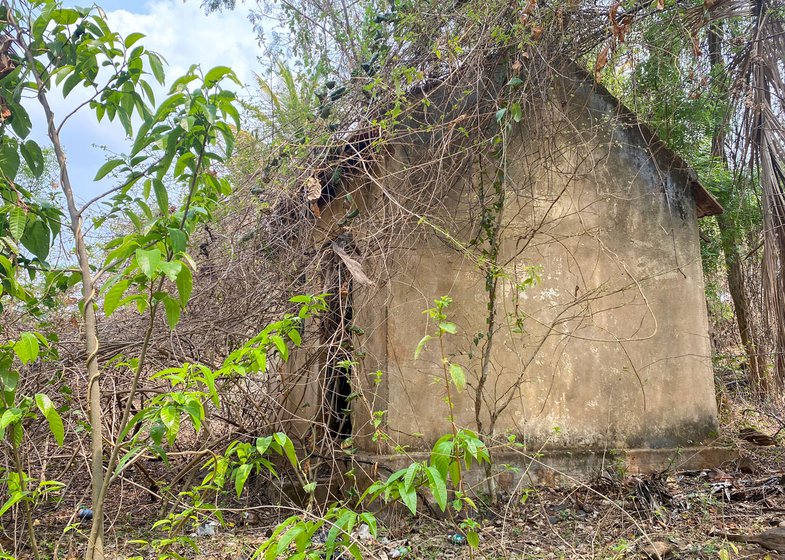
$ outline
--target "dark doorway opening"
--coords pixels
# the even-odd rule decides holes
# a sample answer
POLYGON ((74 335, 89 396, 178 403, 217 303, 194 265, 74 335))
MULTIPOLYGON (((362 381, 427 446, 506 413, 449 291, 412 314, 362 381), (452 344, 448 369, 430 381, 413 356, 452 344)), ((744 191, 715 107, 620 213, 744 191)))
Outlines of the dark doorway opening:
POLYGON ((323 339, 326 344, 323 414, 328 435, 335 441, 343 440, 352 436, 351 401, 352 388, 351 379, 353 371, 353 347, 350 328, 352 322, 351 287, 351 276, 340 261, 336 258, 331 281, 327 283, 329 295, 326 300, 328 308, 323 321, 323 339))

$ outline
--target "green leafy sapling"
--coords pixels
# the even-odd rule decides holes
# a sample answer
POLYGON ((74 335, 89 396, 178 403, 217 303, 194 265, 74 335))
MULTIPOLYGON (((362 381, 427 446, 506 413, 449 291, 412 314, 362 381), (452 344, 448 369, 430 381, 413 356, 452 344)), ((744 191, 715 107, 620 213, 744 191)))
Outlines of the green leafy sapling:
MULTIPOLYGON (((476 505, 463 488, 463 472, 471 468, 473 464, 481 465, 490 463, 489 452, 485 444, 475 432, 458 427, 454 418, 452 391, 463 391, 466 387, 466 373, 459 364, 452 362, 446 352, 444 337, 454 335, 459 331, 457 325, 450 321, 446 312, 452 300, 448 295, 435 300, 435 306, 425 311, 438 328, 434 332, 423 337, 415 349, 415 359, 419 358, 428 341, 438 340, 441 356, 442 376, 452 433, 446 434, 437 440, 432 449, 428 460, 414 463, 390 475, 386 480, 373 483, 362 496, 360 501, 367 499, 371 502, 380 499, 386 502, 401 501, 413 515, 417 513, 418 493, 427 489, 441 511, 451 510, 456 513, 467 507, 476 510, 476 505), (453 499, 449 500, 448 483, 453 487, 453 499)), ((466 521, 462 526, 472 550, 478 546, 479 538, 476 525, 466 521)))
MULTIPOLYGON (((47 269, 48 248, 59 231, 61 212, 34 202, 31 192, 16 184, 21 160, 38 177, 45 169, 44 150, 31 137, 32 122, 22 102, 34 98, 43 111, 49 143, 57 161, 59 182, 67 212, 64 221, 71 229, 82 297, 80 303, 88 380, 88 415, 91 436, 92 504, 95 511, 87 549, 87 558, 103 558, 103 504, 123 442, 114 444, 109 455, 109 476, 105 476, 104 440, 102 417, 97 322, 101 283, 104 291, 104 310, 108 315, 131 302, 147 315, 152 326, 159 308, 164 308, 170 328, 176 325, 190 296, 193 262, 186 254, 187 239, 230 188, 228 182, 212 170, 232 152, 239 116, 234 95, 220 86, 226 80, 238 82, 229 68, 219 67, 204 72, 196 66, 174 82, 168 96, 156 107, 151 80, 164 85, 163 58, 141 45, 142 33, 133 33, 124 38, 109 28, 104 11, 97 8, 70 8, 55 0, 24 0, 12 3, 0 1, 0 33, 12 47, 0 77, 0 97, 9 116, 0 125, 0 275, 4 292, 21 301, 30 298, 18 281, 20 267, 47 269), (96 181, 113 174, 120 184, 79 207, 61 137, 62 129, 79 112, 91 112, 96 120, 118 122, 133 143, 128 154, 111 158, 97 170, 96 181), (107 260, 99 267, 86 247, 84 216, 93 203, 111 196, 108 214, 126 217, 134 226, 133 231, 109 243, 107 260), (57 89, 62 97, 81 96, 75 110, 58 119, 49 96, 57 89), (180 185, 185 194, 181 203, 170 199, 166 184, 180 185)), ((119 425, 122 432, 130 419, 130 408, 149 345, 151 326, 137 360, 131 390, 119 425)))
POLYGON ((27 366, 36 361, 42 353, 48 351, 48 341, 39 333, 23 332, 17 340, 0 345, 0 439, 7 438, 12 452, 13 468, 6 471, 4 479, 10 495, 0 507, 0 518, 14 506, 21 503, 33 555, 38 559, 39 551, 31 505, 36 503, 38 499, 62 487, 59 482, 42 480, 37 483, 29 477, 25 470, 20 450, 22 446, 26 422, 43 416, 58 445, 62 446, 65 433, 62 419, 50 397, 43 393, 38 393, 33 396, 20 395, 18 391, 21 374, 18 365, 27 366))

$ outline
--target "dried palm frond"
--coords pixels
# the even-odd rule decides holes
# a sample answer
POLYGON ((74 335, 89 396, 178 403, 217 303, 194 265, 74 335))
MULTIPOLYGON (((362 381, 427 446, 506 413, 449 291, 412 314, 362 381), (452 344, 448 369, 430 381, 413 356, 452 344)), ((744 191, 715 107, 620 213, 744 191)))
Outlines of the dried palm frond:
POLYGON ((722 21, 732 22, 744 30, 734 38, 734 43, 742 47, 726 63, 732 109, 725 116, 724 129, 736 129, 734 161, 738 164, 734 170, 740 186, 752 177, 760 186, 764 252, 762 266, 764 317, 771 338, 770 345, 777 350, 774 355, 774 376, 758 373, 761 379, 752 379, 765 394, 776 395, 785 383, 785 355, 781 351, 785 346, 785 124, 785 15, 779 3, 772 0, 705 0, 703 4, 685 10, 684 23, 696 34, 700 29, 720 25, 722 21))
MULTIPOLYGON (((744 161, 761 183, 764 246, 763 269, 763 285, 767 311, 766 317, 776 350, 785 348, 785 134, 783 107, 785 99, 785 24, 783 12, 770 0, 757 0, 743 3, 736 0, 718 1, 717 9, 725 9, 726 4, 737 8, 730 13, 745 13, 739 5, 747 4, 752 15, 748 31, 747 43, 729 68, 732 73, 737 115, 741 123, 742 136, 736 161, 744 161)), ((770 385, 769 389, 782 387, 785 380, 785 355, 778 351, 774 357, 775 373, 774 380, 764 380, 763 386, 770 385)))
POLYGON ((739 432, 739 437, 744 440, 759 446, 773 446, 777 444, 776 439, 753 428, 742 428, 739 432))

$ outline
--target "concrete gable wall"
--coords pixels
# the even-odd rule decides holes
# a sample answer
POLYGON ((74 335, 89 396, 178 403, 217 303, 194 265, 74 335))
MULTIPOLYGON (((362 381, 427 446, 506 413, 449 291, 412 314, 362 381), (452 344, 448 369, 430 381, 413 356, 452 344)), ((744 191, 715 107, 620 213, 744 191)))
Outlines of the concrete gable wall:
MULTIPOLYGON (((695 205, 687 170, 675 168, 672 156, 659 148, 654 154, 635 127, 618 119, 612 98, 594 93, 589 83, 564 79, 548 93, 548 102, 509 132, 506 144, 505 200, 500 262, 505 264, 498 286, 497 324, 486 387, 482 395, 481 420, 487 432, 491 411, 500 412, 493 433, 513 435, 533 446, 563 448, 670 447, 706 440, 716 428, 716 414, 695 205), (531 273, 536 266, 542 281, 525 291, 518 287, 531 273)), ((422 336, 433 331, 422 311, 444 294, 454 298, 448 312, 460 331, 444 341, 451 360, 464 366, 471 387, 454 398, 457 424, 476 430, 476 392, 485 340, 475 340, 485 329, 488 300, 482 263, 471 243, 479 228, 478 193, 493 181, 480 159, 460 174, 451 173, 439 205, 437 230, 422 225, 422 233, 386 254, 385 263, 368 261, 378 282, 372 287, 355 287, 353 302, 356 321, 366 333, 354 342, 362 357, 355 378, 365 398, 353 406, 356 440, 363 449, 384 453, 397 443, 424 450, 449 429, 438 342, 431 342, 416 361, 413 352, 422 336), (391 442, 371 441, 370 408, 383 412, 391 442), (383 371, 380 384, 369 382, 375 370, 383 371)), ((372 213, 383 192, 399 193, 400 171, 419 163, 416 147, 400 145, 392 149, 376 181, 352 187, 354 195, 372 213)))

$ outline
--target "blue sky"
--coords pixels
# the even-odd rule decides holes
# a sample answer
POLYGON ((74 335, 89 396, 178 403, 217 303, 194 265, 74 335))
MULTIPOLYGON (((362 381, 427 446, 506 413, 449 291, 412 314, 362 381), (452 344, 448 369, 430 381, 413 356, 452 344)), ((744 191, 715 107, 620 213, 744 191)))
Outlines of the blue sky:
MULTIPOLYGON (((256 59, 259 52, 256 37, 247 18, 248 8, 240 5, 236 11, 205 15, 198 0, 152 0, 142 1, 120 0, 98 0, 98 4, 106 11, 110 27, 124 36, 132 32, 142 32, 147 36, 141 41, 147 48, 163 55, 168 62, 167 77, 170 81, 182 74, 195 62, 205 68, 221 65, 231 66, 244 84, 253 83, 253 73, 259 69, 256 59)), ((63 141, 68 156, 70 173, 76 196, 83 201, 89 199, 112 186, 111 181, 93 182, 96 171, 110 154, 127 151, 129 143, 120 125, 103 121, 97 124, 93 115, 87 108, 68 122, 63 130, 63 141)), ((67 100, 53 98, 52 105, 59 120, 81 101, 75 90, 67 100)), ((34 136, 45 146, 43 119, 39 110, 32 101, 28 104, 37 132, 34 136)), ((90 5, 90 2, 69 0, 66 5, 90 5)), ((156 93, 156 100, 162 99, 165 91, 160 87, 156 93)), ((249 90, 241 91, 235 85, 238 95, 249 95, 249 90)))

